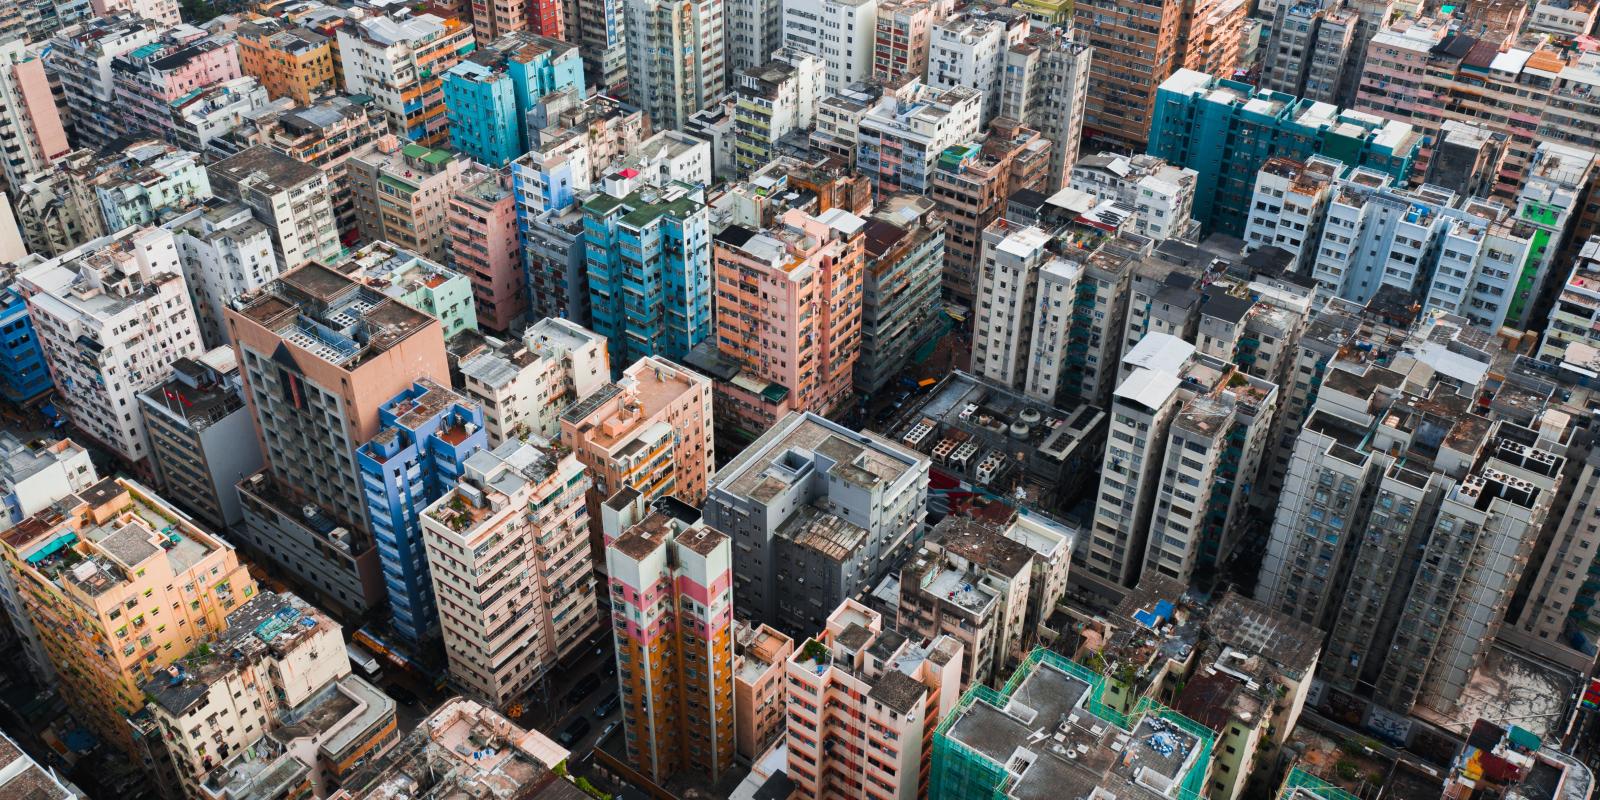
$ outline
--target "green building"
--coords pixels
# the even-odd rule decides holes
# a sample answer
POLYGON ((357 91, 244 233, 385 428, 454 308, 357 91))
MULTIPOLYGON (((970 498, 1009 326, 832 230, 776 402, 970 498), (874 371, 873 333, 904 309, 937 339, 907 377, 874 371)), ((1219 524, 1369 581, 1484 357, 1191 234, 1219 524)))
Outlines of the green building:
POLYGON ((1033 650, 1000 692, 981 685, 968 691, 935 732, 930 777, 930 800, 1000 800, 1004 798, 1048 798, 1089 797, 1096 787, 1105 789, 1121 800, 1201 800, 1208 784, 1215 733, 1152 699, 1143 698, 1125 715, 1105 702, 1108 679, 1058 654, 1041 648, 1033 650))
POLYGON ((472 284, 467 276, 387 242, 380 241, 364 246, 338 267, 340 271, 414 308, 437 318, 441 324, 447 342, 462 331, 478 331, 472 284))
POLYGON ((1182 68, 1158 87, 1148 151, 1176 166, 1194 169, 1199 175, 1192 213, 1206 233, 1219 232, 1242 238, 1258 172, 1274 156, 1303 161, 1315 154, 1337 159, 1349 167, 1366 166, 1389 175, 1398 185, 1404 185, 1423 137, 1409 124, 1272 91, 1182 68))

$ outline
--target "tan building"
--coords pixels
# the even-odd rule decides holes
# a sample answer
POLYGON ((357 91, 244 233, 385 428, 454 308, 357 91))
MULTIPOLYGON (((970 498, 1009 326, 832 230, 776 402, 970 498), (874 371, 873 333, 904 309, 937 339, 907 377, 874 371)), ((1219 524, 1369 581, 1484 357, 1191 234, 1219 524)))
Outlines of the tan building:
POLYGON ((273 99, 288 97, 301 104, 307 104, 336 90, 340 73, 333 40, 317 32, 274 18, 257 18, 241 24, 235 29, 241 72, 257 78, 273 99))
POLYGON ((597 562, 605 559, 601 535, 605 501, 621 491, 643 496, 647 501, 671 494, 696 507, 705 499, 713 466, 712 382, 706 377, 662 359, 647 356, 626 369, 620 381, 609 383, 578 402, 561 416, 561 440, 587 468, 592 484, 588 501, 592 542, 597 562))
POLYGON ((1008 197, 1022 189, 1045 192, 1049 178, 1051 143, 1032 129, 1003 118, 992 123, 990 133, 978 141, 947 149, 936 163, 929 180, 929 196, 936 202, 936 214, 945 221, 945 266, 943 284, 944 293, 970 304, 975 296, 983 230, 1003 214, 1008 197))
POLYGON ((300 597, 268 591, 258 595, 229 614, 215 642, 205 643, 144 683, 147 705, 130 720, 165 796, 217 800, 274 796, 271 787, 286 786, 324 798, 356 762, 381 755, 396 743, 395 701, 360 677, 352 674, 340 626, 300 597))
POLYGON ((900 574, 898 621, 901 631, 927 639, 946 633, 961 642, 966 655, 962 671, 963 687, 996 684, 1025 653, 1025 626, 1031 589, 1033 551, 1024 544, 1008 539, 1000 528, 968 517, 950 516, 939 523, 900 574))
POLYGON ((451 677, 466 693, 503 708, 517 700, 597 629, 596 598, 585 511, 586 469, 571 453, 561 453, 548 445, 510 439, 491 451, 481 451, 469 457, 457 485, 421 514, 422 529, 451 677))
POLYGON ((927 776, 931 758, 930 740, 937 725, 960 701, 961 644, 946 635, 929 641, 909 637, 885 625, 882 616, 854 600, 847 600, 829 615, 824 631, 800 644, 785 663, 787 678, 787 712, 792 722, 787 726, 788 774, 801 798, 885 798, 911 800, 928 796, 927 776))
POLYGON ((133 731, 125 719, 143 706, 142 685, 224 628, 227 615, 256 593, 257 586, 229 543, 190 523, 186 516, 137 483, 123 479, 106 479, 27 519, 0 536, 21 600, 59 677, 57 686, 75 715, 101 739, 133 754, 133 731))
POLYGON ((579 399, 588 397, 607 383, 611 372, 606 338, 568 320, 548 316, 526 329, 520 341, 499 343, 463 359, 459 367, 463 380, 460 390, 483 408, 490 446, 498 446, 501 442, 531 434, 554 440, 561 438, 560 416, 579 399))
POLYGON ((1080 0, 1074 8, 1078 19, 1095 21, 1080 28, 1093 51, 1082 137, 1085 149, 1090 152, 1112 149, 1127 152, 1144 152, 1153 116, 1156 89, 1183 63, 1181 42, 1185 15, 1190 9, 1188 0, 1167 0, 1153 5, 1135 5, 1115 0, 1080 0))
POLYGON ((451 197, 462 188, 471 160, 463 154, 407 142, 387 134, 351 156, 346 164, 358 229, 364 238, 374 241, 387 241, 442 264, 446 256, 446 229, 451 197))
POLYGON ((319 169, 325 174, 329 195, 341 242, 346 245, 353 244, 358 237, 355 207, 345 162, 354 152, 379 136, 385 128, 382 112, 372 106, 371 99, 336 96, 258 119, 254 131, 246 138, 252 144, 264 144, 296 160, 319 169))
POLYGON ((793 651, 793 639, 765 624, 755 627, 735 620, 734 684, 735 726, 736 750, 740 757, 754 761, 782 738, 786 729, 784 665, 793 651))

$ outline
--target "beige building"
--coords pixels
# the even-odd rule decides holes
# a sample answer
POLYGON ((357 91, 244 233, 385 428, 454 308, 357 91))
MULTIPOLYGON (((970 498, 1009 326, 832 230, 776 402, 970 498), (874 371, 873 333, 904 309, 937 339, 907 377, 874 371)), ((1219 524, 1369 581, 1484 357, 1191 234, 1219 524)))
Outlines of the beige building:
POLYGON ((788 773, 801 797, 884 798, 911 800, 929 796, 925 776, 931 760, 931 732, 960 701, 960 671, 964 659, 960 642, 943 635, 929 642, 886 628, 882 616, 854 600, 847 600, 829 615, 825 630, 800 644, 785 663, 788 684, 787 711, 792 722, 787 729, 788 773))
POLYGON ((295 595, 263 592, 230 613, 215 642, 204 644, 145 682, 146 707, 130 721, 166 796, 217 800, 276 796, 278 787, 291 787, 290 796, 307 789, 316 797, 326 797, 356 761, 382 755, 397 739, 394 701, 359 676, 352 675, 340 625, 295 595))
POLYGON ((561 416, 561 442, 587 467, 592 484, 588 502, 594 551, 597 561, 605 557, 600 537, 606 500, 619 492, 643 496, 648 501, 671 494, 694 506, 704 501, 713 466, 712 385, 710 379, 654 356, 641 359, 625 370, 622 378, 581 399, 561 416))
POLYGON ((527 328, 521 341, 505 342, 464 359, 459 367, 463 377, 462 392, 481 405, 491 446, 497 446, 505 440, 532 434, 553 440, 561 436, 560 416, 575 402, 594 393, 607 383, 611 372, 606 338, 566 319, 547 317, 527 328))
POLYGON ((459 483, 421 514, 422 529, 451 677, 467 693, 503 708, 521 697, 535 682, 597 629, 593 567, 587 552, 588 532, 585 505, 585 467, 570 453, 561 453, 548 445, 514 439, 468 457, 459 483))
POLYGON ((1005 676, 1026 651, 1025 625, 1031 588, 1033 550, 1006 537, 998 527, 967 517, 950 516, 939 523, 900 574, 898 620, 901 630, 927 639, 944 633, 961 642, 966 655, 962 671, 963 687, 994 684, 1005 676))
POLYGON ((471 159, 462 154, 403 141, 392 135, 386 135, 350 156, 345 165, 359 231, 368 240, 388 242, 442 264, 446 255, 446 229, 451 197, 464 186, 471 159))
POLYGON ((143 706, 142 685, 224 628, 227 615, 256 593, 255 583, 229 543, 190 523, 188 518, 139 483, 112 477, 78 492, 1 534, 6 564, 12 572, 22 603, 59 678, 57 686, 73 713, 101 739, 131 754, 135 751, 132 730, 125 719, 143 706))
POLYGON ((793 640, 770 626, 753 627, 741 621, 734 621, 734 673, 735 739, 736 750, 741 758, 756 760, 783 737, 786 729, 784 666, 793 651, 793 640))

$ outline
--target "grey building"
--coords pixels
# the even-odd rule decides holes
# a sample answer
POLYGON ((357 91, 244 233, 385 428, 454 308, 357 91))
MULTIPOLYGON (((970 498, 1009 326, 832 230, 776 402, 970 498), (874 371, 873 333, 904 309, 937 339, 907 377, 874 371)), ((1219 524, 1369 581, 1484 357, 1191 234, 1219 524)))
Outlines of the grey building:
POLYGON ((1506 134, 1478 125, 1457 120, 1443 120, 1437 142, 1429 163, 1424 183, 1445 188, 1463 197, 1489 197, 1492 193, 1506 153, 1508 141, 1506 134))
POLYGON ((890 573, 924 522, 930 460, 870 433, 856 432, 811 413, 791 413, 753 443, 716 475, 705 506, 706 523, 734 537, 735 608, 744 616, 802 637, 823 628, 829 614, 846 598, 890 573))
POLYGON ((866 262, 863 277, 861 348, 853 376, 856 391, 869 394, 881 390, 906 365, 914 349, 935 333, 939 314, 939 286, 945 254, 945 220, 932 213, 934 202, 921 196, 895 196, 885 201, 865 224, 866 262))
POLYGON ((1347 80, 1346 69, 1355 48, 1365 48, 1365 38, 1356 39, 1360 16, 1329 0, 1308 0, 1303 2, 1280 4, 1275 13, 1261 71, 1260 87, 1322 102, 1336 103, 1347 80))
POLYGON ((262 469, 263 459, 246 403, 235 355, 231 348, 217 348, 195 359, 183 358, 174 362, 172 376, 138 396, 150 446, 150 457, 163 495, 182 505, 215 530, 228 531, 242 522, 243 516, 235 484, 262 469))

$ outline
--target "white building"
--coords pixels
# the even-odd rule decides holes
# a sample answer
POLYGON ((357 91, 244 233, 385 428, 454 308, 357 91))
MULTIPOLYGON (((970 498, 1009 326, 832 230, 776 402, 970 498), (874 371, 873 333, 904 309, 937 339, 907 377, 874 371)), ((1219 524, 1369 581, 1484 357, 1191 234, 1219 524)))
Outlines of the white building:
POLYGON ((1000 113, 1003 75, 1007 54, 1011 47, 1022 44, 1029 34, 1028 18, 1020 14, 996 12, 985 13, 960 13, 931 27, 926 83, 937 89, 967 87, 979 91, 983 95, 981 123, 985 124, 1000 113))
POLYGON ((134 142, 117 153, 86 165, 73 175, 82 185, 92 187, 106 231, 112 234, 129 227, 161 224, 170 215, 210 198, 213 194, 207 170, 202 164, 199 155, 156 140, 134 142))
POLYGON ((491 446, 498 446, 508 439, 530 434, 553 440, 560 437, 560 416, 570 405, 600 389, 611 378, 606 338, 565 319, 546 317, 527 329, 521 342, 509 343, 461 362, 462 393, 477 401, 485 413, 485 423, 491 446))
POLYGON ((881 196, 898 192, 925 194, 935 161, 946 148, 969 141, 979 133, 983 94, 969 87, 957 87, 942 91, 914 81, 892 93, 887 93, 871 106, 856 124, 856 169, 870 177, 881 196))
MULTIPOLYGON (((95 484, 99 478, 87 451, 67 438, 38 448, 24 442, 10 432, 0 431, 0 531, 4 531, 72 494, 95 484)), ((54 681, 54 666, 46 651, 17 591, 14 570, 0 570, 0 598, 6 617, 19 639, 32 674, 43 681, 54 681)))
POLYGON ((280 269, 289 269, 310 261, 331 264, 340 260, 342 251, 326 173, 264 145, 257 145, 209 166, 209 173, 217 196, 238 202, 250 208, 256 218, 272 232, 275 252, 280 269))
POLYGON ((1258 172, 1244 234, 1244 249, 1247 253, 1261 247, 1275 246, 1289 253, 1297 270, 1308 266, 1310 258, 1317 252, 1328 205, 1333 195, 1333 181, 1345 170, 1341 162, 1315 155, 1304 163, 1282 158, 1269 159, 1258 172))
POLYGON ((17 279, 58 390, 58 406, 79 429, 131 464, 139 465, 147 456, 143 416, 139 413, 137 394, 166 379, 172 363, 179 358, 198 356, 202 349, 199 328, 190 302, 173 233, 159 228, 130 229, 89 242, 47 262, 36 256, 24 261, 17 279))
POLYGON ((705 187, 711 184, 713 173, 713 159, 710 144, 704 140, 676 130, 662 130, 639 144, 636 149, 613 165, 615 170, 631 168, 637 172, 636 182, 662 187, 678 182, 705 187))
POLYGON ((122 14, 109 17, 96 17, 62 30, 50 41, 50 57, 46 60, 48 70, 59 79, 70 128, 79 147, 106 146, 120 134, 120 124, 111 64, 115 58, 161 38, 165 26, 133 15, 122 14))
POLYGON ((726 61, 731 83, 744 70, 760 67, 783 45, 781 0, 726 0, 726 61))
POLYGON ((854 83, 862 82, 871 77, 876 35, 877 0, 782 0, 782 47, 820 55, 824 59, 826 75, 826 94, 837 94, 854 83))
POLYGON ((120 12, 127 12, 168 27, 179 25, 181 21, 179 0, 91 0, 90 4, 97 17, 120 12))
POLYGON ((1047 248, 1052 237, 1038 227, 1019 227, 1001 219, 984 230, 979 283, 975 303, 971 368, 974 373, 994 382, 1019 390, 1030 382, 1031 375, 1034 314, 1039 290, 1040 272, 1053 257, 1047 248))
POLYGON ((1078 576, 1092 576, 1115 586, 1130 586, 1137 578, 1145 557, 1145 543, 1162 478, 1163 453, 1167 446, 1169 430, 1182 401, 1179 390, 1184 370, 1193 358, 1195 347, 1168 333, 1149 333, 1123 357, 1123 364, 1133 370, 1114 390, 1110 426, 1100 477, 1100 493, 1096 503, 1092 527, 1076 548, 1074 570, 1078 576))
POLYGON ((1125 203, 1133 208, 1133 231, 1156 241, 1190 237, 1198 232, 1198 224, 1193 219, 1193 204, 1198 175, 1193 169, 1174 166, 1159 157, 1142 154, 1131 156, 1101 153, 1080 158, 1071 168, 1069 187, 1092 195, 1101 201, 1110 200, 1125 203))
MULTIPOLYGON (((172 107, 172 125, 178 145, 194 152, 205 152, 213 140, 226 135, 257 111, 268 106, 272 101, 265 87, 254 76, 243 76, 215 84, 198 93, 187 96, 172 107)), ((284 111, 294 107, 292 101, 286 99, 279 102, 284 111)))
POLYGON ((775 143, 783 137, 814 125, 825 82, 824 62, 818 55, 794 50, 783 49, 774 53, 771 60, 761 65, 743 70, 736 75, 734 90, 737 94, 735 155, 739 170, 744 174, 769 164, 775 153, 775 143))
POLYGON ((212 201, 163 225, 174 234, 184 275, 203 339, 208 348, 230 343, 222 309, 233 299, 264 285, 279 274, 279 267, 273 251, 271 230, 254 218, 250 209, 235 202, 212 201))
POLYGON ((724 55, 724 0, 695 0, 692 10, 664 0, 625 0, 623 9, 627 32, 626 41, 629 93, 633 103, 647 113, 652 125, 659 130, 679 130, 693 114, 711 105, 725 94, 727 77, 724 55))

